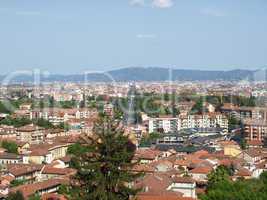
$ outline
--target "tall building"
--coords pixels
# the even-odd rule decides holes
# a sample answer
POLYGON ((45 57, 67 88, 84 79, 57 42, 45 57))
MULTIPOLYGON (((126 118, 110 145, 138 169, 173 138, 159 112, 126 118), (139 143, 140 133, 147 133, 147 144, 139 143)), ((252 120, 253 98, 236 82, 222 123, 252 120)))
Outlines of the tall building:
POLYGON ((44 128, 37 126, 33 124, 28 124, 30 125, 26 125, 17 129, 17 140, 23 142, 27 142, 31 144, 39 144, 43 142, 44 140, 44 128))
POLYGON ((218 113, 207 113, 209 114, 199 115, 183 115, 185 116, 180 115, 179 117, 171 117, 167 116, 155 118, 149 118, 149 133, 156 132, 161 132, 165 133, 176 132, 182 129, 195 128, 214 128, 219 127, 224 129, 228 129, 228 120, 226 116, 222 114, 218 113))
POLYGON ((244 121, 244 131, 245 137, 247 141, 264 141, 264 138, 267 137, 267 121, 261 120, 251 119, 249 119, 244 121))

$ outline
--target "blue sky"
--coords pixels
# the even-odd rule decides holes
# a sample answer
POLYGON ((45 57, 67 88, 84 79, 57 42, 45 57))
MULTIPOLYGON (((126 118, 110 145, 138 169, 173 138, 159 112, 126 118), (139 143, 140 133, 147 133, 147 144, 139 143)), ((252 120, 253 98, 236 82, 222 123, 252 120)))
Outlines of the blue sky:
POLYGON ((5 74, 16 70, 35 69, 47 70, 53 73, 69 74, 74 73, 80 73, 86 70, 106 70, 134 66, 149 66, 168 67, 188 69, 208 69, 213 70, 222 69, 226 70, 238 68, 251 69, 267 66, 267 0, 261 0, 45 0, 0 0, 0 74, 5 74))

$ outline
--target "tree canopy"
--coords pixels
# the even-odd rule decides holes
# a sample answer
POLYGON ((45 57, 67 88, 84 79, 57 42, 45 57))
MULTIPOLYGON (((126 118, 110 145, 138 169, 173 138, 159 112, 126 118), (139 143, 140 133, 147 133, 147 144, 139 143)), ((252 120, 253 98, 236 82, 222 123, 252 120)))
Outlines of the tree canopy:
POLYGON ((259 179, 242 180, 240 179, 236 181, 232 181, 229 179, 225 169, 220 168, 217 172, 218 173, 212 173, 214 174, 209 177, 209 185, 212 187, 208 187, 207 193, 205 194, 200 197, 201 200, 266 200, 267 198, 267 172, 263 172, 260 177, 259 179))
POLYGON ((95 124, 94 131, 94 136, 91 137, 87 136, 83 136, 83 145, 76 144, 69 148, 68 152, 73 155, 71 162, 72 167, 77 168, 77 173, 73 178, 71 187, 62 189, 67 194, 70 199, 99 200, 128 200, 131 196, 136 194, 138 190, 129 187, 130 183, 140 176, 140 174, 132 173, 130 170, 135 163, 132 162, 135 150, 135 146, 129 141, 128 137, 124 135, 124 131, 120 128, 118 124, 108 118, 104 117, 95 124))
POLYGON ((8 194, 7 200, 24 200, 25 199, 23 195, 20 191, 16 191, 18 192, 12 193, 12 192, 8 194))
POLYGON ((4 140, 3 142, 2 140, 1 146, 5 149, 6 149, 8 153, 13 153, 17 154, 18 152, 18 147, 16 143, 12 141, 8 141, 4 140))

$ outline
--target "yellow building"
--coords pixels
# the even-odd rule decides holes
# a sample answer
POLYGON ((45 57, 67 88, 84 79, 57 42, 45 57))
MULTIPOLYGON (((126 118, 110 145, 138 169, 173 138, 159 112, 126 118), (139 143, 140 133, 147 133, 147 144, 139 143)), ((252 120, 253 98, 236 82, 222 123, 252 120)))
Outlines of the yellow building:
POLYGON ((53 160, 58 159, 64 157, 67 155, 67 151, 68 147, 70 144, 43 144, 39 145, 33 146, 28 150, 30 150, 29 157, 29 162, 32 163, 39 164, 46 163, 50 164, 53 160))
POLYGON ((240 147, 236 142, 230 141, 223 141, 225 142, 221 143, 222 147, 223 147, 224 155, 235 157, 239 155, 242 151, 240 147))

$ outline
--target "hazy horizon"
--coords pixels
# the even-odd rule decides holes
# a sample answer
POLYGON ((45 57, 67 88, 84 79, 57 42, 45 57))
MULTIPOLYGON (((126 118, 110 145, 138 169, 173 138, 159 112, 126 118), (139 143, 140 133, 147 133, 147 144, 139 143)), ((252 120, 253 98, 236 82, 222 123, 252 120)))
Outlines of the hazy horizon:
MULTIPOLYGON (((20 70, 17 71, 20 72, 24 72, 22 71, 29 72, 33 72, 36 70, 40 71, 43 75, 44 72, 44 74, 48 73, 50 75, 61 75, 65 76, 72 75, 81 75, 85 73, 91 73, 108 72, 113 71, 127 69, 132 68, 164 68, 174 70, 187 70, 206 71, 224 71, 229 72, 227 71, 244 70, 255 71, 259 70, 266 69, 266 67, 253 68, 249 69, 245 68, 235 68, 229 69, 215 68, 211 69, 199 68, 181 68, 169 67, 151 66, 132 66, 128 67, 115 67, 110 69, 104 70, 85 70, 83 71, 70 73, 66 72, 58 73, 44 69, 39 68, 35 68, 29 69, 31 68, 27 68, 20 70)), ((5 73, 1 73, 0 71, 0 75, 3 76, 14 73, 16 73, 16 70, 11 72, 5 73)))

